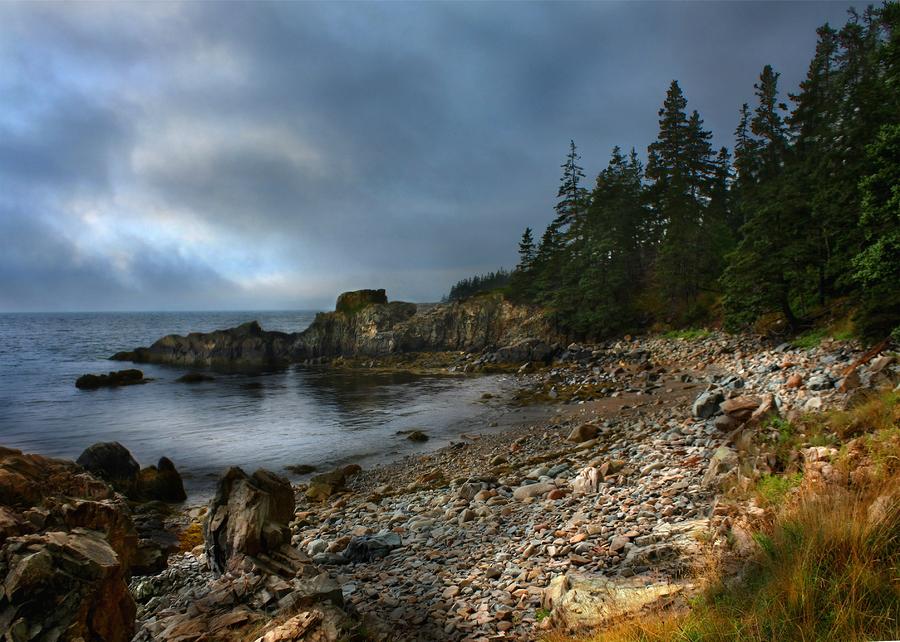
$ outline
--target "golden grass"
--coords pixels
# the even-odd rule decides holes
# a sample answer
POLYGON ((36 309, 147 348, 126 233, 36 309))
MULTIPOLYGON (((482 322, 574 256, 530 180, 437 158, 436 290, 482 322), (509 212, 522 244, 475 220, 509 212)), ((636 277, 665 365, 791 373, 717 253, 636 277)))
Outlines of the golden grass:
POLYGON ((842 439, 865 433, 873 433, 896 428, 900 423, 900 394, 892 392, 877 396, 873 396, 853 409, 845 411, 831 413, 826 420, 828 426, 842 439))
POLYGON ((837 431, 851 425, 860 425, 867 434, 856 442, 871 473, 863 483, 850 490, 841 486, 803 487, 803 491, 789 495, 784 489, 795 485, 795 480, 767 481, 771 501, 784 500, 773 523, 754 535, 758 550, 738 578, 715 577, 689 610, 657 613, 637 620, 623 622, 587 637, 574 638, 551 634, 549 642, 586 642, 741 641, 758 642, 779 640, 861 642, 867 640, 900 639, 900 443, 897 395, 889 392, 849 412, 830 414, 824 418, 824 428, 837 431))

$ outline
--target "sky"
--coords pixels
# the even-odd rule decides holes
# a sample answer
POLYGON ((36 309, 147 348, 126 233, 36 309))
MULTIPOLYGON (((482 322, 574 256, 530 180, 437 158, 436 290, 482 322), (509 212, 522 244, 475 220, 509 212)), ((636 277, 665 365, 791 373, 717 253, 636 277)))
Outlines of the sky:
POLYGON ((552 217, 562 164, 571 138, 578 146, 590 185, 616 145, 645 154, 658 129, 657 113, 669 84, 675 78, 720 145, 730 146, 741 103, 752 102, 754 82, 765 63, 779 71, 784 92, 796 90, 814 50, 818 25, 844 25, 848 3, 697 2, 568 2, 113 3, 0 2, 0 311, 331 309, 339 291, 384 287, 392 300, 435 301, 459 278, 515 264, 517 240, 527 225, 539 235, 552 217))

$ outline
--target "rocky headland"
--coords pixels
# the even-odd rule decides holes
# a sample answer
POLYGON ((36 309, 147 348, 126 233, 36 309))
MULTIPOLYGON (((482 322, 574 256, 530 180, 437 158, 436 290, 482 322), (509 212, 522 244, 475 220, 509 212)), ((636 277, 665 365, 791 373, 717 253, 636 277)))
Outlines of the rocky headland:
POLYGON ((335 311, 318 314, 310 327, 299 333, 265 331, 255 320, 234 328, 205 333, 165 336, 152 345, 114 354, 111 359, 147 363, 170 364, 193 368, 202 367, 231 369, 269 367, 295 363, 322 362, 337 357, 371 357, 424 352, 459 351, 471 352, 507 346, 514 352, 506 356, 512 361, 542 360, 548 358, 555 334, 551 325, 537 307, 515 305, 498 295, 485 295, 464 301, 444 304, 418 304, 388 301, 384 290, 362 290, 339 295, 335 311))
MULTIPOLYGON (((185 508, 169 526, 177 531, 179 545, 164 565, 141 563, 140 533, 146 497, 135 503, 147 474, 108 444, 78 465, 7 450, 0 452, 0 572, 6 576, 0 603, 0 620, 15 640, 100 639, 154 641, 219 640, 538 640, 551 631, 584 631, 648 610, 684 607, 700 589, 699 571, 713 556, 728 563, 754 553, 754 526, 772 514, 750 494, 733 492, 792 466, 802 472, 803 483, 854 486, 871 466, 864 441, 848 431, 841 451, 855 458, 850 474, 838 464, 840 442, 821 444, 801 435, 785 442, 785 424, 832 409, 855 407, 880 390, 895 390, 900 372, 888 345, 869 352, 854 343, 825 342, 808 350, 749 336, 712 333, 698 339, 641 338, 596 345, 554 346, 535 318, 492 298, 480 314, 470 302, 423 310, 385 302, 377 292, 346 299, 299 336, 265 332, 256 327, 164 339, 134 357, 193 366, 273 357, 301 361, 324 355, 387 356, 411 346, 469 351, 455 354, 451 369, 476 369, 480 364, 518 362, 519 392, 507 399, 487 399, 486 404, 552 404, 553 420, 475 435, 441 450, 369 470, 348 466, 296 485, 269 471, 228 470, 209 506, 185 508), (39 603, 72 605, 51 614, 34 606, 33 587, 39 587, 39 603), (482 326, 484 318, 504 319, 500 327, 482 326)), ((159 462, 156 477, 169 475, 169 463, 159 462)))

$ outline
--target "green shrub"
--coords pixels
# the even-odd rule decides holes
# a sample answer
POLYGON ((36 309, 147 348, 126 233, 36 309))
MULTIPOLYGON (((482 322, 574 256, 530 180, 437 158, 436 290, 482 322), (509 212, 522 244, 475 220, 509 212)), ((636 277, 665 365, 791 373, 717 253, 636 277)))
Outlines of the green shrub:
POLYGON ((802 473, 792 473, 794 474, 776 475, 763 475, 757 483, 756 491, 763 504, 767 506, 780 505, 791 490, 799 485, 802 480, 802 473))

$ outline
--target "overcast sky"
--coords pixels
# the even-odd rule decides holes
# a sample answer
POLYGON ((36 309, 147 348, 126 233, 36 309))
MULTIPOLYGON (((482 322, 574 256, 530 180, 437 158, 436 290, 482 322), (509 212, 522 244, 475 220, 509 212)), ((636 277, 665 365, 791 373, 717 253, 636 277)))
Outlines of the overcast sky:
POLYGON ((383 286, 393 300, 436 301, 459 277, 515 264, 517 239, 526 225, 541 231, 552 217, 560 170, 570 137, 577 141, 590 183, 616 145, 644 152, 657 133, 657 111, 671 79, 679 79, 691 109, 698 109, 720 145, 731 146, 739 105, 752 99, 752 84, 765 63, 782 73, 782 89, 795 90, 813 53, 817 25, 845 23, 847 3, 461 3, 189 3, 0 3, 0 310, 329 309, 340 290, 383 286))

